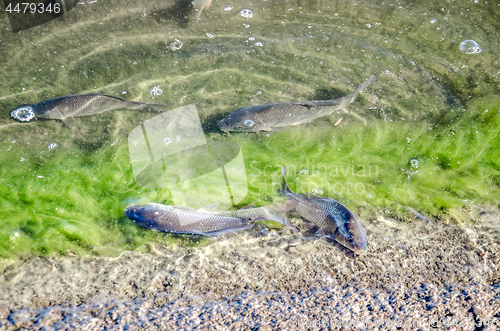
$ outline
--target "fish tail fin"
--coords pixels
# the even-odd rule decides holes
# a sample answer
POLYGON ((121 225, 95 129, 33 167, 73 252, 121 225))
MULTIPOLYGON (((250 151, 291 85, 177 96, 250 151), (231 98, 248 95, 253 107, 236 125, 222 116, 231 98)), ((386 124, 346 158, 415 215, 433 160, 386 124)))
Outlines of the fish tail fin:
POLYGON ((368 87, 373 84, 377 80, 376 75, 372 75, 368 79, 352 92, 345 97, 344 105, 346 105, 352 103, 357 97, 360 92, 364 89, 368 87))
POLYGON ((285 202, 276 203, 276 204, 265 207, 265 219, 272 221, 277 222, 290 228, 295 232, 299 232, 293 225, 288 218, 284 213, 296 207, 298 203, 298 200, 292 199, 285 202))
POLYGON ((280 189, 279 193, 283 195, 289 195, 294 194, 290 189, 286 181, 285 177, 287 173, 287 169, 286 166, 282 166, 282 185, 280 189))

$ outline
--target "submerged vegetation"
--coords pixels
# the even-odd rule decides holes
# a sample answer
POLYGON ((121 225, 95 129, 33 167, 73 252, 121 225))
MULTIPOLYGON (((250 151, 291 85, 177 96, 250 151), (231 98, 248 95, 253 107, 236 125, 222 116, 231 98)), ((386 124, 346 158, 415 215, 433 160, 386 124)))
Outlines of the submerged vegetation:
MULTIPOLYGON (((430 121, 417 123, 376 121, 365 125, 352 121, 327 130, 329 123, 318 123, 299 127, 278 133, 238 134, 229 136, 212 134, 214 139, 231 139, 241 145, 248 177, 249 194, 242 204, 262 199, 262 205, 278 197, 276 191, 280 184, 279 165, 288 165, 290 186, 298 192, 310 192, 335 198, 356 212, 359 206, 371 211, 383 211, 393 216, 404 217, 408 212, 404 207, 409 207, 429 217, 435 216, 463 221, 466 217, 459 211, 466 203, 495 204, 500 198, 500 159, 498 155, 500 122, 499 102, 479 102, 447 125, 438 125, 430 121)), ((2 145, 2 177, 0 188, 2 192, 0 218, 3 223, 0 233, 0 254, 4 257, 31 252, 35 254, 66 253, 88 254, 93 253, 107 255, 125 249, 133 249, 152 242, 167 244, 194 244, 199 238, 163 234, 141 229, 122 215, 125 205, 140 199, 151 202, 172 203, 167 190, 147 189, 136 185, 130 164, 127 141, 119 141, 113 146, 102 146, 93 152, 83 153, 77 148, 64 149, 60 147, 37 153, 45 155, 37 158, 29 145, 22 147, 18 142, 4 141, 2 145)))
MULTIPOLYGON (((169 246, 197 244, 200 238, 165 234, 142 229, 122 215, 125 205, 141 202, 173 203, 170 191, 137 186, 130 163, 127 137, 133 128, 156 114, 121 111, 78 119, 73 130, 56 121, 38 121, 26 124, 14 123, 8 113, 15 107, 63 95, 99 92, 143 102, 165 103, 171 109, 195 102, 208 140, 227 140, 239 143, 245 163, 249 193, 238 207, 257 201, 260 206, 280 198, 276 192, 280 184, 280 165, 287 165, 289 186, 296 192, 308 192, 337 199, 355 212, 366 216, 358 221, 369 222, 370 214, 381 213, 407 220, 410 208, 428 217, 467 223, 470 221, 461 210, 467 204, 497 205, 500 198, 500 98, 499 65, 496 54, 487 49, 498 49, 498 33, 489 7, 460 16, 460 4, 435 3, 432 11, 399 6, 367 4, 362 6, 316 1, 299 8, 298 2, 271 2, 254 9, 254 19, 241 18, 236 12, 224 12, 222 4, 214 2, 197 25, 182 26, 156 10, 156 1, 148 4, 151 15, 143 16, 144 4, 139 1, 128 6, 127 26, 117 22, 124 17, 94 13, 89 6, 77 6, 81 22, 72 27, 64 20, 56 20, 36 29, 1 36, 1 53, 6 59, 0 72, 0 153, 0 258, 55 254, 117 254, 124 250, 147 250, 151 242, 169 246), (355 115, 337 114, 279 132, 223 134, 215 127, 218 120, 239 107, 252 104, 334 98, 348 93, 374 73, 379 79, 348 108, 355 115), (459 42, 473 37, 482 46, 482 53, 467 55, 458 49, 459 42), (475 20, 486 22, 474 37, 465 35, 475 20), (157 85, 163 92, 160 96, 149 93, 157 85)), ((0 25, 4 29, 9 25, 2 20, 0 25)))

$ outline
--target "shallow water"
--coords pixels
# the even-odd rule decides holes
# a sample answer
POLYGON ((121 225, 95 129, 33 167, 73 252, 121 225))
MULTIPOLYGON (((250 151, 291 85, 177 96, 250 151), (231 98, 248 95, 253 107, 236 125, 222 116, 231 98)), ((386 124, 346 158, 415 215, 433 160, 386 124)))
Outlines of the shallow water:
MULTIPOLYGON (((187 1, 82 1, 69 13, 44 25, 13 33, 6 15, 0 16, 0 152, 0 223, 0 256, 2 260, 2 287, 21 291, 25 286, 34 290, 24 293, 24 306, 2 297, 7 325, 16 325, 14 311, 56 306, 66 302, 105 305, 115 300, 144 302, 157 290, 170 298, 180 291, 177 282, 204 302, 262 291, 287 295, 355 286, 357 292, 377 288, 388 291, 390 274, 410 275, 411 266, 420 265, 422 273, 413 283, 397 277, 391 284, 409 289, 430 283, 436 286, 491 286, 493 293, 498 285, 498 257, 495 252, 500 236, 498 209, 500 176, 499 137, 500 114, 499 5, 490 1, 421 2, 401 1, 213 1, 196 22, 196 13, 187 1), (285 231, 262 237, 255 232, 235 234, 216 242, 202 238, 161 233, 142 229, 124 217, 123 210, 128 204, 152 202, 200 207, 218 201, 223 209, 242 207, 254 202, 261 207, 279 199, 280 165, 286 165, 291 189, 334 198, 350 208, 368 232, 368 252, 357 258, 337 244, 322 240, 300 241, 313 235, 304 228, 297 236, 285 231), (238 107, 265 103, 329 99, 344 96, 375 73, 378 81, 364 91, 346 110, 279 132, 225 134, 218 129, 217 122, 238 107), (55 97, 82 93, 102 93, 142 102, 162 103, 175 112, 163 115, 153 112, 117 111, 77 118, 73 129, 56 120, 40 120, 20 124, 8 115, 13 108, 55 97), (131 278, 120 279, 121 284, 143 276, 143 282, 127 293, 97 277, 79 279, 87 285, 86 289, 64 278, 87 272, 96 264, 106 269, 115 258, 117 271, 124 268, 131 253, 131 278), (40 267, 68 264, 66 273, 56 268, 51 275, 66 284, 67 295, 39 301, 41 288, 59 288, 59 283, 41 283, 27 276, 40 267), (359 260, 383 265, 380 284, 350 276, 359 260), (209 277, 201 277, 198 267, 215 277, 232 274, 243 275, 257 257, 263 261, 245 284, 230 279, 211 287, 209 277), (159 286, 144 291, 148 282, 155 284, 154 261, 164 255, 172 276, 159 275, 159 286), (274 263, 282 253, 297 250, 308 259, 285 258, 279 268, 274 263), (301 270, 331 270, 333 284, 308 271, 297 280, 301 270), (451 250, 457 260, 444 266, 446 259, 438 253, 451 250), (253 279, 271 279, 271 273, 278 285, 257 285, 253 279), (200 280, 199 288, 182 277, 200 280), (104 281, 98 296, 92 289, 104 281), (231 251, 240 257, 231 262, 231 251), (192 154, 182 151, 196 147, 192 154), (140 260, 150 261, 142 268, 140 260)), ((497 307, 482 317, 490 319, 500 313, 497 307)), ((266 226, 280 230, 278 226, 267 221, 266 226)), ((373 270, 370 277, 381 273, 373 270)))

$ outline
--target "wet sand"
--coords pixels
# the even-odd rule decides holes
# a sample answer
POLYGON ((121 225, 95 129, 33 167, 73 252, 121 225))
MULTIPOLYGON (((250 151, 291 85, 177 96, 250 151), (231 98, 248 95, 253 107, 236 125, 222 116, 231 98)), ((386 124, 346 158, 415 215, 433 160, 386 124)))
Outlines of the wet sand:
MULTIPOLYGON (((204 247, 168 249, 162 246, 150 245, 148 253, 126 252, 117 257, 81 257, 75 256, 36 258, 27 261, 3 262, 0 280, 0 330, 33 329, 53 330, 58 329, 114 330, 159 329, 293 329, 428 330, 434 329, 457 330, 497 330, 500 326, 500 254, 498 214, 471 215, 474 220, 470 226, 443 225, 443 221, 422 221, 402 222, 378 214, 363 222, 369 233, 368 253, 356 257, 341 246, 322 239, 302 240, 307 233, 293 234, 287 230, 264 235, 254 232, 235 234, 204 247)), ((301 220, 292 220, 298 226, 301 220)))

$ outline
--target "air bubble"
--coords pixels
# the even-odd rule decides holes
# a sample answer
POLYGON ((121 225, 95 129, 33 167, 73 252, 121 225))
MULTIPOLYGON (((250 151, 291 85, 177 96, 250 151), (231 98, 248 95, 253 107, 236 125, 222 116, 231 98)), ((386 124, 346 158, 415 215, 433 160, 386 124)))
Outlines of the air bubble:
POLYGON ((161 86, 157 86, 153 87, 150 91, 150 95, 155 96, 161 95, 163 91, 162 90, 160 87, 161 86))
POLYGON ((249 119, 245 120, 243 124, 248 127, 250 127, 254 125, 256 123, 252 120, 249 119))
POLYGON ((35 114, 31 106, 26 106, 24 107, 20 107, 11 111, 10 116, 22 122, 28 122, 34 118, 35 114))
POLYGON ((169 137, 165 137, 163 140, 163 142, 167 145, 171 143, 171 139, 169 137))
POLYGON ((50 143, 47 148, 50 150, 51 150, 56 147, 57 147, 57 144, 55 143, 50 143))
POLYGON ((249 19, 254 17, 254 15, 252 11, 253 10, 247 9, 242 9, 239 14, 241 16, 245 18, 249 19))
POLYGON ((303 170, 300 170, 299 175, 306 175, 308 172, 309 171, 305 169, 301 169, 303 170))
POLYGON ((479 44, 473 40, 469 39, 468 40, 462 41, 459 46, 460 50, 466 53, 467 54, 476 54, 481 52, 482 50, 479 44))
POLYGON ((225 12, 230 11, 234 8, 230 6, 226 6, 224 9, 224 11, 227 11, 225 12))
POLYGON ((323 194, 323 191, 319 189, 314 188, 310 191, 314 194, 321 195, 323 194))
POLYGON ((13 242, 15 242, 20 236, 20 231, 18 230, 14 230, 13 232, 12 230, 10 237, 9 235, 9 240, 13 242))
POLYGON ((410 162, 411 166, 415 168, 418 168, 419 166, 419 161, 416 159, 411 159, 410 162))

